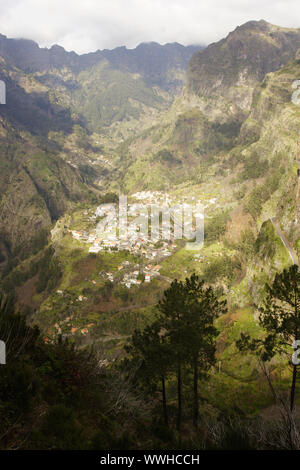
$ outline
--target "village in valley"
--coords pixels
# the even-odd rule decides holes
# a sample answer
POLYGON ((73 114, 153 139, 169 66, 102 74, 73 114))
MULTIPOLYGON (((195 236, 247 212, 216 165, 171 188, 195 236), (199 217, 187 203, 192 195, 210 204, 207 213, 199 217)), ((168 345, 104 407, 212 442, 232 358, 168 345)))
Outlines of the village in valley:
MULTIPOLYGON (((191 201, 186 197, 181 205, 176 202, 180 198, 172 199, 168 194, 155 191, 143 191, 131 195, 127 206, 125 235, 120 233, 118 204, 107 203, 92 207, 81 207, 67 218, 61 218, 52 231, 52 241, 57 243, 59 250, 65 250, 66 262, 76 254, 78 266, 83 266, 82 275, 79 268, 78 280, 63 278, 59 288, 43 303, 44 319, 48 316, 48 335, 44 341, 52 341, 53 337, 61 335, 65 337, 76 336, 85 337, 91 334, 98 336, 99 314, 103 319, 103 311, 130 309, 133 301, 128 301, 128 307, 124 307, 124 303, 119 294, 126 299, 125 291, 137 298, 149 298, 159 291, 162 285, 166 286, 172 282, 172 275, 167 268, 162 269, 166 261, 185 247, 184 233, 192 228, 192 223, 186 224, 182 234, 182 210, 192 205, 196 206, 195 201, 191 201), (149 286, 152 282, 150 290, 141 290, 138 296, 136 289, 142 286, 149 286), (158 209, 155 219, 151 217, 153 207, 158 209), (92 265, 87 272, 84 263, 92 265), (177 234, 182 235, 181 239, 175 238, 177 225, 177 234), (94 303, 99 296, 102 300, 99 304, 94 303), (103 295, 109 298, 103 303, 103 295), (159 211, 163 208, 163 214, 159 211)), ((202 251, 194 251, 191 255, 194 263, 201 263, 205 260, 202 251)), ((217 197, 205 200, 204 208, 215 208, 217 197)), ((204 214, 200 211, 196 214, 201 218, 204 214)), ((72 271, 75 265, 73 260, 72 271)))
MULTIPOLYGON (((111 272, 100 273, 111 282, 116 282, 116 280, 129 289, 132 285, 140 285, 144 282, 148 283, 160 274, 160 262, 173 254, 178 246, 177 238, 182 238, 187 232, 192 237, 194 233, 192 223, 192 219, 186 223, 182 232, 182 211, 193 206, 185 201, 182 205, 176 204, 176 200, 172 199, 169 194, 156 191, 140 191, 131 196, 132 201, 126 208, 128 215, 128 225, 126 213, 126 233, 124 237, 120 235, 118 227, 118 209, 115 204, 100 204, 95 211, 85 210, 83 214, 94 227, 90 230, 78 230, 70 229, 73 239, 88 245, 89 253, 124 251, 140 257, 145 262, 131 266, 130 262, 126 260, 118 266, 118 276, 111 272), (150 207, 156 209, 156 221, 149 216, 148 211, 150 207), (163 216, 159 211, 163 208, 163 216), (121 278, 119 273, 124 274, 121 278)), ((215 205, 217 198, 211 198, 203 208, 215 205)), ((202 207, 193 215, 203 219, 202 207)), ((191 203, 195 205, 195 198, 192 197, 191 203)))
MULTIPOLYGON (((146 204, 156 204, 157 206, 167 208, 171 202, 168 196, 158 192, 154 193, 148 192, 135 193, 132 197, 144 203, 139 202, 128 205, 128 225, 125 237, 118 236, 117 219, 117 212, 114 204, 103 204, 97 207, 96 212, 89 215, 89 221, 94 222, 95 228, 89 231, 79 230, 70 230, 72 236, 75 240, 83 242, 89 245, 89 253, 124 251, 132 254, 137 255, 146 260, 146 264, 141 265, 137 264, 133 266, 126 260, 118 266, 118 271, 123 273, 122 279, 118 276, 119 282, 128 288, 134 285, 139 285, 143 282, 148 283, 155 277, 159 275, 160 266, 159 262, 163 259, 171 255, 176 249, 176 243, 173 236, 161 240, 161 233, 157 233, 157 237, 149 237, 148 228, 148 214, 145 212, 146 204), (140 212, 143 206, 144 213, 140 212), (100 223, 96 223, 100 218, 100 223)), ((103 274, 113 283, 116 279, 114 274, 109 271, 103 274)), ((162 232, 167 226, 167 221, 162 221, 162 232)), ((83 214, 88 217, 88 210, 83 214)))

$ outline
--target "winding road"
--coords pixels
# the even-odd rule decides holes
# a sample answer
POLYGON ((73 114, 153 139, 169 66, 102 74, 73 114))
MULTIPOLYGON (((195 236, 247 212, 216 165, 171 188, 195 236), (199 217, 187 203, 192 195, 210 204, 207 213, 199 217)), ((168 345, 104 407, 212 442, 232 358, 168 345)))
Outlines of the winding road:
POLYGON ((279 236, 282 242, 288 251, 288 252, 293 264, 299 266, 299 261, 297 256, 292 248, 289 243, 287 239, 283 233, 279 226, 275 220, 275 217, 271 217, 270 220, 274 227, 278 236, 279 236))

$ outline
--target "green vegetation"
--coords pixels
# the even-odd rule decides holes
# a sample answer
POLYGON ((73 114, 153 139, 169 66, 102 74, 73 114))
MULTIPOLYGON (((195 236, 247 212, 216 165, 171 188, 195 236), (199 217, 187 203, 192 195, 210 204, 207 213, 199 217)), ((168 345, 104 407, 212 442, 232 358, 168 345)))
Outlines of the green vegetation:
POLYGON ((73 91, 72 96, 72 106, 74 110, 79 110, 86 120, 88 129, 91 131, 102 132, 103 126, 108 126, 114 122, 120 122, 131 118, 138 119, 143 112, 143 107, 146 106, 150 108, 161 108, 164 103, 163 98, 159 96, 150 88, 146 84, 142 78, 134 76, 127 72, 115 69, 106 61, 102 61, 98 65, 83 71, 79 74, 77 79, 80 86, 73 91))
MULTIPOLYGON (((252 339, 249 333, 245 334, 241 333, 241 339, 236 342, 241 351, 249 350, 256 354, 264 363, 269 362, 273 359, 275 355, 280 355, 286 357, 291 346, 295 349, 294 342, 298 340, 298 334, 300 326, 299 310, 300 306, 300 273, 297 265, 293 265, 289 269, 285 269, 281 274, 277 273, 271 286, 267 284, 266 289, 267 295, 263 303, 260 307, 259 323, 266 333, 263 338, 258 338, 252 339)), ((292 412, 294 408, 297 374, 297 364, 292 365, 292 381, 290 391, 290 411, 292 412)))
MULTIPOLYGON (((142 45, 132 51, 125 48, 81 56, 51 53, 56 67, 47 68, 43 49, 36 48, 29 65, 26 54, 15 55, 11 47, 2 47, 1 76, 14 86, 13 96, 2 110, 0 128, 0 251, 1 291, 13 301, 0 311, 0 338, 7 339, 10 367, 0 367, 0 445, 4 449, 23 449, 240 448, 298 448, 286 425, 273 416, 275 400, 270 384, 286 405, 291 376, 284 355, 299 332, 297 324, 299 274, 295 267, 280 273, 291 264, 290 254, 278 234, 280 228, 293 249, 299 254, 299 158, 300 108, 291 102, 291 84, 300 73, 300 61, 292 61, 300 43, 299 31, 280 28, 261 21, 244 24, 225 39, 194 55, 190 63, 185 90, 181 93, 188 53, 178 45, 142 45), (110 252, 89 253, 89 237, 96 227, 95 208, 102 203, 118 203, 118 192, 130 195, 143 190, 165 192, 175 204, 202 202, 205 207, 205 246, 191 252, 181 239, 170 256, 135 254, 113 248, 110 252), (128 288, 122 279, 135 271, 137 283, 128 288), (150 281, 145 272, 157 269, 150 281), (263 308, 258 321, 256 303, 263 308), (262 415, 273 414, 268 423, 262 415)), ((297 386, 294 367, 291 408, 297 407, 297 386)))
POLYGON ((254 188, 249 194, 245 203, 244 204, 245 210, 251 214, 255 220, 261 213, 263 205, 273 194, 278 188, 282 177, 284 173, 284 167, 281 167, 269 175, 268 175, 263 184, 254 187, 254 188))
POLYGON ((207 219, 206 218, 205 229, 205 238, 208 243, 211 243, 218 240, 225 234, 227 222, 231 219, 228 212, 220 212, 222 213, 217 213, 212 216, 211 218, 207 219))
MULTIPOLYGON (((290 292, 296 293, 300 284, 298 268, 294 266, 276 277, 261 311, 260 327, 254 320, 250 309, 227 313, 226 301, 218 299, 216 292, 195 275, 182 281, 174 281, 164 294, 151 323, 135 330, 125 346, 126 354, 122 361, 109 362, 97 351, 88 347, 78 349, 60 336, 57 341, 51 341, 39 333, 38 329, 27 326, 24 318, 15 314, 11 303, 2 299, 0 313, 0 336, 6 342, 9 367, 2 366, 0 370, 1 437, 0 443, 1 449, 11 449, 18 445, 18 449, 136 449, 140 448, 177 449, 179 444, 190 449, 247 449, 294 448, 297 444, 285 421, 278 421, 275 427, 269 421, 250 415, 258 404, 263 408, 273 402, 267 384, 258 386, 262 378, 257 361, 248 355, 241 354, 235 344, 242 350, 251 349, 265 362, 281 351, 285 352, 287 343, 294 338, 297 315, 290 292), (293 314, 287 304, 294 307, 293 314), (219 433, 210 432, 211 427, 219 433)), ((282 361, 273 363, 273 373, 282 370, 282 361)), ((286 382, 272 379, 273 387, 286 386, 286 382)), ((112 347, 114 341, 108 338, 112 347)))
POLYGON ((119 371, 108 369, 105 364, 99 368, 99 358, 89 350, 78 350, 67 342, 60 339, 57 343, 45 343, 37 330, 27 327, 24 318, 15 315, 7 302, 0 310, 0 337, 6 341, 8 366, 2 366, 0 372, 1 435, 0 442, 1 449, 11 449, 16 447, 29 450, 44 449, 86 449, 129 448, 136 439, 142 428, 141 420, 145 407, 134 394, 130 385, 121 403, 119 402, 118 389, 125 390, 128 384, 119 371), (129 418, 135 407, 137 413, 134 428, 129 418), (121 421, 129 424, 120 426, 121 421))
POLYGON ((212 261, 204 267, 203 274, 204 279, 211 283, 219 279, 225 279, 230 282, 232 282, 237 279, 238 279, 241 273, 241 265, 240 261, 237 257, 233 258, 227 255, 226 255, 212 261))
POLYGON ((48 292, 51 292, 52 289, 56 287, 62 275, 61 267, 57 259, 53 255, 53 251, 50 246, 46 251, 44 255, 41 259, 38 264, 37 269, 39 273, 38 280, 36 287, 37 293, 40 293, 47 289, 48 292))

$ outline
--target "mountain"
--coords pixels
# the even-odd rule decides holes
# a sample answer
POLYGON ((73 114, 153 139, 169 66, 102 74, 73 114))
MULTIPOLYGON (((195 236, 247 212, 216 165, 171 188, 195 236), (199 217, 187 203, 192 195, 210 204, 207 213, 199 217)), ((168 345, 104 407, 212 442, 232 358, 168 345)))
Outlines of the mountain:
MULTIPOLYGON (((0 243, 1 291, 12 296, 17 310, 27 314, 27 320, 40 327, 45 343, 55 343, 61 335, 83 348, 92 344, 100 351, 105 366, 124 357, 124 344, 136 328, 143 328, 154 320, 157 304, 173 279, 183 280, 195 273, 227 302, 228 312, 216 321, 219 333, 216 345, 217 369, 213 369, 209 380, 201 380, 201 395, 209 416, 255 416, 274 402, 256 362, 249 354, 242 355, 235 345, 242 332, 249 332, 259 339, 264 333, 257 321, 257 304, 265 297, 265 282, 271 282, 276 274, 297 261, 300 255, 300 147, 300 107, 291 99, 300 74, 300 30, 281 28, 262 21, 253 21, 239 27, 225 38, 201 51, 178 45, 141 44, 134 51, 121 48, 79 56, 58 46, 43 50, 31 41, 1 39, 0 78, 7 83, 7 105, 0 106, 0 243), (117 203, 120 190, 135 203, 128 216, 131 223, 141 203, 155 206, 203 203, 204 209, 205 238, 203 248, 186 249, 185 240, 146 242, 139 236, 138 242, 98 239, 99 203, 117 203)), ((281 390, 285 390, 288 377, 286 364, 277 356, 272 365, 272 376, 281 390)), ((175 378, 171 373, 166 384, 168 397, 175 401, 175 378)), ((189 375, 183 374, 184 383, 188 386, 189 375)))
MULTIPOLYGON (((202 98, 211 100, 215 97, 220 97, 231 103, 231 106, 239 108, 243 113, 250 110, 253 89, 257 83, 261 82, 266 74, 279 69, 295 57, 296 52, 300 46, 300 29, 291 29, 278 27, 262 20, 248 22, 238 27, 224 39, 208 46, 205 50, 195 53, 190 62, 188 72, 188 91, 202 98)), ((229 113, 233 112, 233 108, 228 108, 229 113)))
POLYGON ((1 132, 0 141, 1 145, 0 160, 1 171, 0 184, 0 229, 2 244, 2 253, 4 250, 6 256, 17 255, 20 250, 25 254, 30 254, 31 248, 30 242, 44 230, 49 230, 52 223, 56 220, 75 202, 87 197, 88 191, 79 172, 60 158, 58 150, 47 146, 46 142, 36 139, 29 133, 21 133, 12 127, 9 122, 2 118, 1 123, 1 132))
MULTIPOLYGON (((214 187, 220 189, 221 207, 226 208, 230 217, 225 236, 227 242, 243 252, 244 273, 241 282, 231 289, 228 299, 234 303, 243 306, 260 299, 265 282, 278 271, 290 265, 291 260, 300 256, 300 236, 299 225, 300 215, 299 182, 297 172, 300 167, 299 143, 300 139, 300 108, 292 102, 293 83, 300 75, 299 49, 300 45, 300 30, 282 28, 261 21, 247 23, 229 34, 227 38, 193 55, 189 65, 187 86, 162 117, 160 122, 119 146, 118 173, 124 192, 130 193, 139 190, 178 191, 181 195, 188 187, 191 194, 200 198, 208 191, 211 195, 214 187), (290 250, 285 248, 286 239, 290 250), (285 238, 283 243, 280 233, 285 238)), ((214 274, 212 278, 217 279, 217 265, 214 274)))
MULTIPOLYGON (((134 140, 129 141, 127 146, 120 147, 120 164, 122 179, 127 189, 142 188, 166 188, 171 185, 185 181, 199 181, 211 176, 211 170, 218 160, 224 161, 226 154, 241 142, 240 132, 244 134, 243 124, 249 117, 252 111, 253 100, 256 96, 255 91, 269 73, 279 70, 295 58, 296 53, 300 46, 300 29, 289 29, 272 25, 263 20, 249 22, 237 28, 225 38, 194 54, 190 61, 187 74, 187 83, 182 93, 154 125, 134 140), (161 160, 162 152, 169 152, 169 158, 161 160), (152 173, 146 171, 147 164, 152 166, 152 173)), ((248 124, 248 138, 250 132, 248 124)))
POLYGON ((1 107, 2 175, 0 182, 1 228, 3 246, 12 253, 41 230, 48 228, 78 201, 96 201, 103 192, 118 191, 119 186, 126 193, 144 189, 169 191, 177 187, 210 188, 213 180, 215 186, 224 184, 224 203, 230 212, 235 235, 228 237, 238 241, 242 231, 252 226, 257 237, 263 222, 274 217, 288 225, 287 235, 292 244, 297 244, 297 227, 292 221, 298 219, 298 209, 293 206, 287 218, 276 199, 284 201, 288 194, 293 201, 297 139, 290 130, 296 127, 298 108, 290 101, 292 79, 299 74, 295 57, 300 45, 300 30, 281 28, 262 21, 251 21, 239 27, 222 40, 199 51, 193 46, 185 47, 175 43, 162 46, 156 43, 142 44, 131 50, 121 47, 111 51, 106 50, 80 56, 57 46, 45 50, 32 41, 0 38, 1 63, 0 76, 7 83, 7 105, 1 107), (186 85, 184 75, 190 57, 186 85), (234 223, 242 217, 244 225, 234 223), (278 121, 275 140, 274 125, 278 121))
POLYGON ((129 50, 125 47, 117 48, 111 51, 105 50, 100 52, 114 67, 129 71, 132 73, 137 73, 141 75, 149 86, 158 86, 163 89, 169 91, 180 91, 185 81, 186 70, 190 59, 193 54, 204 46, 183 46, 178 43, 171 43, 163 45, 153 42, 148 43, 142 43, 135 48, 129 50))
POLYGON ((9 39, 2 35, 0 39, 0 55, 10 66, 15 67, 26 73, 33 81, 37 82, 37 86, 52 95, 52 102, 62 105, 70 109, 79 116, 89 130, 99 131, 102 127, 113 123, 132 118, 138 118, 146 112, 148 108, 153 112, 166 107, 174 95, 180 92, 185 80, 185 73, 191 56, 201 46, 183 46, 178 43, 162 45, 155 43, 146 43, 129 50, 125 47, 120 47, 113 50, 105 50, 87 54, 79 55, 74 52, 67 52, 62 47, 55 45, 49 49, 41 48, 33 41, 9 39))
POLYGON ((4 257, 17 253, 23 244, 29 242, 41 231, 49 227, 76 201, 86 199, 91 194, 99 194, 99 189, 88 187, 112 169, 104 163, 107 151, 111 158, 110 146, 135 133, 142 128, 141 122, 145 119, 145 125, 169 105, 182 88, 189 59, 199 47, 174 44, 160 45, 156 43, 142 44, 130 51, 124 47, 81 55, 67 51, 56 45, 49 49, 41 48, 34 41, 8 38, 0 34, 0 79, 5 82, 7 93, 6 105, 0 106, 1 134, 0 164, 2 169, 0 180, 0 230, 4 257), (92 131, 98 133, 94 138, 89 137, 92 131))
MULTIPOLYGON (((178 448, 178 431, 175 418, 178 384, 182 380, 183 427, 188 448, 299 448, 282 422, 274 395, 283 403, 292 385, 289 348, 266 361, 259 343, 276 320, 291 284, 287 279, 275 289, 279 295, 269 324, 259 321, 260 307, 275 276, 300 261, 300 30, 277 27, 264 21, 251 21, 235 29, 224 39, 201 50, 176 44, 161 46, 155 43, 143 44, 132 50, 122 47, 81 56, 57 46, 44 50, 33 42, 0 38, 0 78, 7 84, 7 104, 0 107, 0 294, 12 300, 12 311, 26 315, 27 325, 38 326, 42 334, 30 354, 18 354, 21 363, 3 370, 3 448, 78 448, 143 447, 178 448), (182 280, 195 301, 195 273, 208 294, 227 303, 215 320, 216 336, 205 353, 216 359, 192 377, 191 370, 195 370, 195 353, 202 340, 197 323, 196 336, 178 310, 179 330, 173 315, 182 280), (203 246, 186 244, 186 239, 147 240, 142 233, 144 214, 152 213, 148 227, 153 229, 153 209, 159 207, 162 233, 167 229, 170 212, 174 211, 174 228, 194 205, 201 202, 205 234, 203 246), (119 193, 128 195, 129 240, 112 237, 118 216, 110 204, 118 204, 119 193), (90 380, 91 364, 76 370, 79 358, 90 357, 95 350, 95 379, 98 384, 100 365, 107 387, 94 387, 90 380), (200 417, 198 434, 189 405, 191 394, 199 388, 200 417), (167 401, 163 412, 171 411, 167 429, 158 414, 158 392, 164 390, 167 401), (37 391, 38 395, 28 405, 21 421, 18 397, 37 391), (75 399, 74 414, 63 407, 77 388, 84 408, 75 399), (105 209, 109 211, 107 219, 109 235, 99 230, 105 209), (170 299, 167 309, 172 318, 161 324, 165 300, 170 299), (172 362, 172 351, 184 350, 178 373, 178 354, 172 362), (169 324, 180 340, 167 338, 169 324), (249 350, 244 349, 248 334, 255 340, 249 350), (134 404, 142 413, 132 420, 134 404), (61 433, 62 415, 69 428, 61 433), (75 425, 81 423, 85 431, 77 433, 75 425), (111 390, 116 390, 116 404, 111 400, 111 390), (100 431, 109 423, 108 437, 100 431), (139 429, 150 429, 149 433, 140 436, 139 429), (125 435, 120 432, 120 421, 124 422, 125 435), (144 366, 139 372, 135 366, 142 362, 144 366), (165 330, 164 341, 157 340, 165 330), (139 226, 135 238, 133 225, 139 226), (132 347, 124 347, 132 339, 132 347), (166 358, 162 368, 159 360, 166 358)), ((295 418, 299 412, 299 383, 296 388, 295 418)), ((275 337, 268 336, 266 346, 273 349, 275 337)))
POLYGON ((0 34, 0 56, 12 65, 19 68, 27 73, 43 72, 66 67, 77 73, 93 66, 106 59, 113 68, 141 75, 149 86, 159 86, 167 90, 178 86, 181 87, 184 80, 184 75, 192 54, 204 46, 183 46, 178 43, 170 43, 163 45, 153 42, 139 44, 135 49, 128 49, 124 46, 109 50, 107 49, 80 55, 74 52, 69 52, 59 45, 55 45, 50 48, 40 48, 36 42, 29 40, 8 38, 0 34), (182 75, 182 79, 176 77, 175 72, 182 75))
MULTIPOLYGON (((123 47, 81 55, 66 51, 61 47, 41 48, 33 41, 10 39, 0 35, 0 77, 7 84, 7 105, 0 108, 3 129, 2 138, 9 146, 15 173, 17 179, 26 166, 28 172, 22 173, 21 181, 27 180, 31 160, 36 162, 35 154, 42 154, 49 173, 62 189, 61 203, 49 194, 47 185, 42 184, 44 167, 35 172, 34 187, 44 199, 43 219, 48 224, 62 214, 68 205, 65 200, 79 199, 92 189, 96 193, 121 184, 126 191, 141 189, 166 189, 175 184, 186 182, 200 183, 210 178, 213 172, 223 171, 228 153, 234 156, 237 147, 256 138, 256 132, 262 127, 253 118, 257 88, 268 74, 280 69, 294 58, 300 44, 300 30, 281 28, 262 21, 251 21, 237 28, 224 39, 201 50, 196 46, 185 47, 177 43, 162 46, 156 43, 141 44, 134 49, 123 47), (13 147, 17 141, 26 149, 26 165, 13 147), (185 73, 188 67, 186 86, 185 73)), ((25 237, 16 226, 9 228, 9 216, 2 221, 7 240, 13 240, 14 246, 25 237)), ((13 192, 4 178, 0 189, 7 212, 13 192)), ((28 236, 36 230, 35 222, 26 232, 28 236)), ((3 152, 3 168, 7 164, 7 155, 3 152)), ((12 178, 10 165, 8 172, 12 178)))

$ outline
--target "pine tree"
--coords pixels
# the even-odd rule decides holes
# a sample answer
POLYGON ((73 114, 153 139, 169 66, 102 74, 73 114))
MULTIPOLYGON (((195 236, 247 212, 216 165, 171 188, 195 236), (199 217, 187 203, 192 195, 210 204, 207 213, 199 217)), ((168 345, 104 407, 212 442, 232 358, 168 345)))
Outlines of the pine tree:
MULTIPOLYGON (((293 265, 288 269, 284 269, 282 273, 276 275, 272 285, 266 285, 266 289, 267 295, 262 305, 259 309, 260 313, 259 322, 266 332, 264 339, 252 339, 248 334, 242 334, 240 340, 236 343, 240 350, 249 350, 253 351, 265 362, 270 360, 277 354, 285 354, 287 350, 291 348, 293 342, 299 339, 300 331, 300 273, 297 265, 293 265)), ((293 365, 292 381, 290 391, 290 410, 293 411, 294 405, 297 374, 297 366, 293 365)))
POLYGON ((182 282, 175 279, 164 293, 162 301, 159 302, 158 308, 161 314, 159 318, 159 322, 166 331, 166 337, 170 345, 177 376, 177 401, 178 405, 177 418, 177 428, 180 432, 182 419, 182 369, 183 363, 186 358, 186 348, 185 331, 186 325, 184 320, 185 304, 185 299, 184 286, 182 282))
POLYGON ((168 425, 168 416, 167 407, 166 386, 165 381, 168 373, 171 360, 170 349, 164 338, 165 333, 158 320, 151 325, 147 326, 142 332, 139 330, 135 330, 132 336, 131 341, 125 348, 135 362, 139 364, 138 371, 138 375, 141 380, 148 385, 154 382, 155 384, 159 379, 161 383, 162 403, 164 420, 166 425, 168 425))
POLYGON ((196 428, 198 424, 199 408, 198 381, 200 377, 205 377, 208 371, 215 363, 216 337, 218 333, 214 323, 216 318, 221 314, 226 313, 226 301, 219 301, 214 291, 211 287, 205 287, 205 282, 195 275, 192 275, 190 279, 187 278, 184 285, 186 298, 185 321, 187 325, 186 334, 187 348, 193 373, 193 392, 194 396, 193 405, 193 423, 196 428))
POLYGON ((208 371, 215 362, 215 344, 217 333, 214 323, 215 319, 222 313, 226 313, 226 302, 218 300, 216 295, 211 287, 205 287, 204 281, 194 274, 190 278, 186 278, 185 282, 179 282, 175 280, 164 294, 163 300, 160 302, 159 307, 161 314, 160 320, 166 331, 166 337, 170 342, 171 348, 177 367, 178 420, 176 425, 180 431, 182 416, 182 370, 183 364, 190 364, 193 371, 193 392, 194 396, 193 405, 193 422, 196 427, 198 423, 199 407, 198 384, 199 378, 205 376, 208 371))

